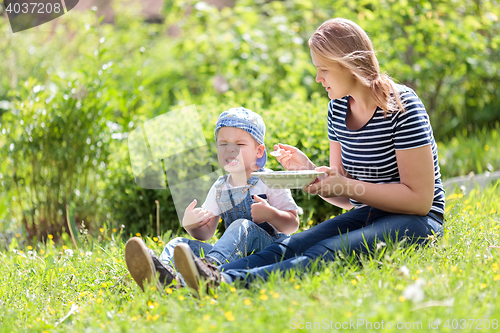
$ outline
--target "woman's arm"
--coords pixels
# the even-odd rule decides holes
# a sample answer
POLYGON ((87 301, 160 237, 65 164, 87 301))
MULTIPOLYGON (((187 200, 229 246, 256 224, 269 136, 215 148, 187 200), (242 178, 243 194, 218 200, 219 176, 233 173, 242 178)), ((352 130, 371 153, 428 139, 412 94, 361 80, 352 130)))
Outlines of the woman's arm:
POLYGON ((324 167, 318 168, 318 170, 327 170, 330 175, 325 179, 306 188, 307 192, 327 197, 349 197, 370 206, 389 212, 406 214, 425 215, 429 212, 432 205, 434 194, 434 173, 433 158, 430 144, 421 147, 404 150, 396 150, 396 156, 400 179, 400 183, 394 184, 375 184, 347 178, 342 175, 338 171, 324 167))
MULTIPOLYGON (((338 170, 339 173, 345 177, 352 178, 346 171, 342 165, 341 156, 341 147, 340 142, 330 141, 330 168, 334 170, 338 170)), ((320 195, 320 197, 331 204, 346 210, 349 210, 353 208, 353 206, 350 201, 350 197, 325 197, 320 195)))

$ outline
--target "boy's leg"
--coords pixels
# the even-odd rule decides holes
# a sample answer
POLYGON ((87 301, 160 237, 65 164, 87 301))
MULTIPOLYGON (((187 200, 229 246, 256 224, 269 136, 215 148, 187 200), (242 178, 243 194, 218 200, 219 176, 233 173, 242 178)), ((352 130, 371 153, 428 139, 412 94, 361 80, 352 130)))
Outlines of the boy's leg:
POLYGON ((206 256, 207 253, 212 249, 213 245, 196 240, 192 240, 185 238, 181 237, 177 237, 169 241, 166 245, 162 253, 159 258, 161 262, 162 262, 166 265, 175 266, 174 259, 174 249, 178 244, 183 243, 187 244, 191 249, 198 257, 202 256, 206 256))
POLYGON ((273 238, 268 232, 261 228, 255 223, 246 219, 239 219, 232 222, 226 230, 221 238, 216 242, 211 250, 207 253, 205 253, 207 258, 213 260, 218 265, 220 265, 234 261, 253 253, 259 252, 271 244, 274 240, 273 238))

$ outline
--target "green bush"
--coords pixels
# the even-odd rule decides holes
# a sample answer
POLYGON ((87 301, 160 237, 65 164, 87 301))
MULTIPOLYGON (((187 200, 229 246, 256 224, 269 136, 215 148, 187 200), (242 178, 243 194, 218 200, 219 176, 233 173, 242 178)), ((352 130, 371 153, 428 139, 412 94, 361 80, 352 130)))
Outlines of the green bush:
MULTIPOLYGON (((131 232, 148 232, 156 215, 155 200, 160 200, 160 217, 164 229, 176 229, 179 225, 169 190, 146 190, 135 186, 125 139, 128 133, 148 120, 185 105, 196 104, 207 142, 213 140, 213 128, 217 114, 230 107, 244 105, 262 114, 268 126, 268 149, 275 141, 300 146, 316 164, 327 164, 328 144, 325 125, 327 101, 323 88, 314 81, 315 69, 311 62, 307 40, 320 23, 334 16, 342 16, 356 21, 369 33, 377 50, 382 70, 415 89, 426 105, 432 121, 437 141, 442 142, 443 176, 448 176, 488 169, 488 163, 497 168, 495 156, 487 153, 468 156, 459 149, 463 139, 452 140, 454 136, 464 131, 478 137, 482 147, 496 138, 487 134, 499 117, 500 37, 500 7, 496 1, 357 1, 237 1, 235 7, 221 10, 198 1, 167 0, 165 4, 165 24, 145 24, 135 13, 134 5, 115 0, 115 25, 103 24, 94 12, 73 12, 60 18, 52 29, 40 28, 37 33, 10 33, 7 18, 0 18, 0 29, 5 37, 0 40, 0 51, 4 57, 0 67, 0 99, 0 148, 2 156, 0 176, 3 193, 10 205, 0 204, 0 217, 13 216, 22 221, 29 236, 53 233, 65 225, 65 204, 75 206, 75 219, 98 223, 125 224, 131 232)), ((296 201, 305 208, 304 224, 312 215, 317 222, 339 212, 317 198, 307 198, 302 191, 296 191, 296 201)), ((277 162, 270 161, 269 166, 277 170, 277 162)))

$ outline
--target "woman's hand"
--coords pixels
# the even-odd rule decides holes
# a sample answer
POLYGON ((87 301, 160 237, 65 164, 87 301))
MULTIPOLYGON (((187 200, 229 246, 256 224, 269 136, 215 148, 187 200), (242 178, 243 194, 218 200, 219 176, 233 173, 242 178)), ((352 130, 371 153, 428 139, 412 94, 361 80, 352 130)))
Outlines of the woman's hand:
POLYGON ((334 168, 323 166, 315 169, 315 171, 320 172, 326 172, 325 176, 320 176, 317 180, 308 186, 303 190, 311 194, 319 195, 325 198, 342 197, 349 197, 349 189, 347 185, 347 179, 343 176, 334 168))
POLYGON ((311 170, 316 167, 304 153, 297 148, 289 145, 278 143, 280 144, 274 145, 274 151, 280 150, 281 156, 276 157, 278 161, 285 169, 290 171, 301 170, 311 170))

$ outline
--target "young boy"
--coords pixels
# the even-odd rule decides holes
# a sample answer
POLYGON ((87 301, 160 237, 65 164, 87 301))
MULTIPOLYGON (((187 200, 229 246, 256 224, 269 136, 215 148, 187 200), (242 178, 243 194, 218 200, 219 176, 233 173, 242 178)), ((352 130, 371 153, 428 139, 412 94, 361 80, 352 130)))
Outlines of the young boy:
POLYGON ((241 107, 230 109, 222 113, 217 120, 215 131, 215 138, 218 150, 218 162, 229 174, 219 177, 210 190, 204 203, 201 208, 195 208, 196 199, 187 207, 182 222, 183 227, 195 240, 179 237, 172 240, 167 244, 160 258, 156 258, 140 238, 134 237, 127 242, 125 249, 125 257, 128 269, 136 282, 143 288, 143 281, 153 282, 157 271, 160 273, 160 281, 156 283, 158 288, 171 284, 173 280, 180 281, 172 266, 174 249, 177 244, 186 243, 197 256, 202 256, 212 264, 219 265, 230 262, 263 249, 276 240, 296 231, 299 225, 297 210, 299 209, 292 198, 290 190, 284 189, 270 189, 258 178, 250 175, 254 171, 263 170, 267 157, 264 143, 265 125, 260 115, 248 109, 241 107), (221 216, 225 223, 226 230, 223 235, 214 245, 202 242, 210 239, 214 235, 221 216))

